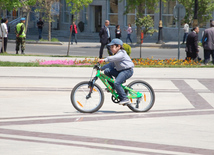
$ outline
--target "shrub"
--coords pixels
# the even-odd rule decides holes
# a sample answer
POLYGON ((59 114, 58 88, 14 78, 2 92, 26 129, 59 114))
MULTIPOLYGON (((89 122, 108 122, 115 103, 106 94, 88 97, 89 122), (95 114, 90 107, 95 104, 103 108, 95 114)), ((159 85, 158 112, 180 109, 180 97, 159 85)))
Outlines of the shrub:
MULTIPOLYGON (((125 43, 123 45, 124 50, 125 50, 130 57, 131 54, 131 46, 125 43)), ((110 55, 109 50, 107 50, 109 55, 110 55)))
POLYGON ((124 49, 130 57, 131 54, 131 46, 125 43, 123 45, 124 49))
POLYGON ((56 38, 52 38, 51 41, 54 42, 58 42, 60 41, 56 38))

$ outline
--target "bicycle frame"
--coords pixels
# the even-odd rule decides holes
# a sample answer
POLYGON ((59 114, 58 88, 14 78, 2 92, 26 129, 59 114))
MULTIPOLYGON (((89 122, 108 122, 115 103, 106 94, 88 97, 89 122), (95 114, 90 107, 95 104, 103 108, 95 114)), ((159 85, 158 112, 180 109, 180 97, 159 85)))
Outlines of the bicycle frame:
MULTIPOLYGON (((101 80, 106 87, 117 100, 119 96, 111 86, 108 82, 108 81, 114 84, 115 80, 100 72, 102 71, 98 70, 97 69, 97 73, 91 82, 92 82, 92 87, 93 89, 93 85, 98 78, 101 80)), ((121 85, 124 90, 129 92, 131 94, 128 96, 126 96, 130 99, 140 98, 142 97, 142 93, 138 92, 135 91, 128 87, 121 84, 121 85)))

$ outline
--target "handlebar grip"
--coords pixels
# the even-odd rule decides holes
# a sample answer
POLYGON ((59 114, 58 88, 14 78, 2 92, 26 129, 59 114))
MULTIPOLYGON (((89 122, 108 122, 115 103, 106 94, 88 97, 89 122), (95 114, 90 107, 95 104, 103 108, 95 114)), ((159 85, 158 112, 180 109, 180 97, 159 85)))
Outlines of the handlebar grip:
POLYGON ((95 64, 93 68, 98 70, 102 69, 101 68, 99 61, 97 64, 95 64))

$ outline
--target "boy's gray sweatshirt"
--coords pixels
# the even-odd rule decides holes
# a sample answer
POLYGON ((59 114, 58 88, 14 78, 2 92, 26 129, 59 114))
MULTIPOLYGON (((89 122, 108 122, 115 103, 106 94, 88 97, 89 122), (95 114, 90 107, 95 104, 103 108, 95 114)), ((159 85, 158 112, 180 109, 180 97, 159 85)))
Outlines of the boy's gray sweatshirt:
POLYGON ((126 69, 133 68, 134 66, 134 64, 131 59, 128 55, 125 50, 119 50, 116 54, 112 56, 107 56, 109 57, 105 58, 105 62, 109 62, 109 64, 104 65, 101 69, 103 70, 110 67, 114 67, 117 71, 120 71, 126 69))

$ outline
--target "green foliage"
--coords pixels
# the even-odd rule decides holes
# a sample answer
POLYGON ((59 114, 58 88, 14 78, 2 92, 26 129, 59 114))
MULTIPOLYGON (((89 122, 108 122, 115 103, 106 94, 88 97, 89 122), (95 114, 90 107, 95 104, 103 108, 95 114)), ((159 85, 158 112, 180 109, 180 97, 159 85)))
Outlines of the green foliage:
POLYGON ((149 34, 151 35, 156 32, 157 32, 159 31, 153 28, 154 26, 154 22, 152 18, 148 15, 143 17, 144 18, 140 18, 138 14, 136 20, 136 22, 135 20, 137 26, 144 27, 143 32, 145 35, 149 34))
MULTIPOLYGON (((125 10, 124 14, 125 13, 126 14, 136 9, 136 10, 140 17, 142 17, 142 15, 143 15, 146 8, 150 10, 155 10, 157 7, 159 3, 159 0, 126 0, 126 5, 127 3, 125 10)), ((165 2, 165 0, 162 1, 165 2)))
MULTIPOLYGON (((60 41, 56 38, 51 38, 51 42, 58 42, 60 41)), ((48 40, 41 38, 43 39, 38 40, 41 41, 48 41, 48 40)))
POLYGON ((123 45, 124 50, 125 50, 130 57, 131 54, 131 46, 125 43, 123 45))
POLYGON ((27 6, 31 6, 35 5, 35 4, 37 0, 0 0, 0 6, 2 10, 6 10, 11 11, 11 10, 16 9, 27 6))
POLYGON ((43 18, 42 16, 43 21, 49 22, 53 22, 54 21, 51 15, 51 10, 52 4, 56 1, 54 0, 37 0, 37 4, 36 2, 37 8, 36 7, 35 12, 39 12, 44 14, 43 18))
POLYGON ((56 38, 52 38, 51 41, 54 42, 58 42, 60 41, 56 38))
MULTIPOLYGON (((208 21, 208 20, 213 18, 212 15, 212 11, 214 11, 214 5, 213 0, 198 0, 198 23, 201 24, 208 21)), ((179 3, 184 5, 186 10, 186 15, 184 19, 184 22, 186 22, 190 24, 192 23, 194 16, 194 9, 195 1, 191 0, 178 0, 179 3)))
POLYGON ((81 10, 82 10, 84 6, 87 7, 91 2, 92 4, 93 0, 66 0, 67 5, 70 9, 71 14, 73 14, 77 13, 81 10))

